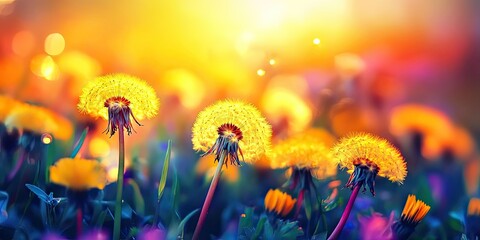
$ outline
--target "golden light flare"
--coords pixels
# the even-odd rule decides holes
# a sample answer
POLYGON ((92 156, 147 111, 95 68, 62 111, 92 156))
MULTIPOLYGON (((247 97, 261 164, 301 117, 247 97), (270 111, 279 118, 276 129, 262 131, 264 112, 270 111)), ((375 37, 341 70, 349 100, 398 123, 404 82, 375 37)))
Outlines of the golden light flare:
POLYGON ((319 38, 314 38, 312 41, 313 44, 316 45, 320 45, 321 41, 319 38))
POLYGON ((37 56, 33 57, 30 63, 30 68, 32 72, 36 75, 45 79, 51 81, 58 79, 60 73, 57 65, 51 56, 43 55, 35 55, 37 56))
POLYGON ((44 44, 44 49, 46 53, 52 56, 60 55, 64 50, 65 48, 65 40, 62 34, 58 33, 53 33, 48 35, 45 39, 44 44))
POLYGON ((261 77, 265 76, 266 72, 264 69, 258 69, 256 73, 257 73, 257 75, 261 77))

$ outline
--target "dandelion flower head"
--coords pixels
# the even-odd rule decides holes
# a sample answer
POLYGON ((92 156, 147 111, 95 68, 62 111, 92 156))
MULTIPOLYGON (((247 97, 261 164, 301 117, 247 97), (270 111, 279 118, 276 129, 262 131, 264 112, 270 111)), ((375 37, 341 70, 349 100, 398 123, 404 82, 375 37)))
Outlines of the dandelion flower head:
POLYGON ((405 178, 407 173, 406 164, 400 152, 386 140, 367 133, 355 133, 341 139, 332 149, 333 156, 339 164, 341 168, 347 168, 352 174, 346 186, 352 188, 359 184, 367 184, 374 195, 374 180, 377 175, 388 179, 393 182, 397 182, 402 183, 405 178))
POLYGON ((87 83, 82 92, 78 106, 79 111, 90 115, 94 117, 101 117, 109 121, 107 130, 112 136, 120 127, 121 124, 126 130, 129 135, 133 129, 131 118, 139 125, 138 120, 154 117, 158 113, 159 107, 159 101, 153 88, 146 82, 136 77, 124 74, 112 74, 99 77, 87 83))
POLYGON ((104 188, 107 182, 107 172, 105 166, 95 160, 84 159, 78 158, 62 158, 56 162, 54 166, 50 166, 50 180, 55 183, 66 187, 72 190, 77 191, 85 191, 93 188, 102 189, 104 188))
POLYGON ((322 179, 335 176, 337 172, 337 164, 333 159, 329 150, 322 141, 321 139, 317 138, 316 131, 306 131, 306 132, 292 136, 274 145, 270 154, 268 155, 270 159, 272 168, 293 168, 297 170, 301 170, 305 169, 311 171, 312 175, 319 179, 322 179))
POLYGON ((203 151, 207 154, 217 154, 217 161, 222 154, 228 159, 225 163, 229 162, 234 165, 240 165, 240 160, 241 156, 246 163, 253 163, 260 158, 270 150, 270 141, 272 133, 271 126, 256 108, 252 105, 242 101, 224 100, 216 103, 204 109, 198 115, 192 129, 192 137, 193 149, 199 151, 203 151))

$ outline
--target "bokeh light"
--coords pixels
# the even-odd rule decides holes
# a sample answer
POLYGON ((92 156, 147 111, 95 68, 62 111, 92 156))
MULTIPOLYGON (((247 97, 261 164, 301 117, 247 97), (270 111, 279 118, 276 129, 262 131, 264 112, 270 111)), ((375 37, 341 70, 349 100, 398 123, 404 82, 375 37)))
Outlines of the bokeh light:
POLYGON ((65 45, 65 40, 62 34, 58 33, 53 33, 51 34, 50 34, 45 38, 44 49, 46 53, 52 56, 55 56, 60 54, 64 51, 65 45))
POLYGON ((52 135, 47 133, 45 133, 41 135, 41 140, 43 144, 47 145, 52 143, 53 139, 52 135))

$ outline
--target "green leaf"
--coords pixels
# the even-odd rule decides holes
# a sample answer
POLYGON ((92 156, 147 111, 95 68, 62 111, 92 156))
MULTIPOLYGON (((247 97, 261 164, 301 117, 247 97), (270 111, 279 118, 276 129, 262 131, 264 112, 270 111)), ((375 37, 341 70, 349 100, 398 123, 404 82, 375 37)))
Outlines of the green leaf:
POLYGON ((450 216, 448 220, 448 225, 455 231, 460 232, 464 232, 464 230, 463 223, 458 219, 451 216, 450 216))
POLYGON ((41 189, 34 185, 30 184, 25 184, 26 187, 36 195, 41 200, 46 203, 49 203, 49 195, 48 195, 41 189))
POLYGON ((177 232, 176 236, 182 235, 183 237, 184 229, 184 228, 186 224, 193 215, 197 213, 200 209, 195 209, 195 210, 188 214, 180 223, 177 228, 177 232))
POLYGON ((239 222, 239 231, 240 233, 242 229, 249 228, 253 227, 253 217, 254 209, 250 207, 246 207, 248 208, 245 208, 245 213, 241 215, 239 222))
POLYGON ((275 239, 274 234, 274 230, 272 226, 269 222, 270 221, 266 221, 264 227, 265 227, 264 234, 264 239, 271 240, 275 239))
POLYGON ((99 228, 102 228, 104 222, 108 212, 108 210, 105 210, 103 211, 99 214, 95 223, 95 226, 99 228))
POLYGON ((278 238, 287 240, 290 239, 295 239, 298 237, 303 236, 303 230, 298 226, 298 222, 296 221, 291 222, 287 220, 288 221, 278 221, 278 227, 280 228, 278 236, 275 237, 278 238))
POLYGON ((141 192, 139 187, 137 183, 132 179, 131 178, 128 182, 132 187, 133 188, 134 198, 135 210, 138 214, 143 216, 145 211, 145 206, 144 199, 141 192))
POLYGON ((253 239, 257 239, 261 234, 263 230, 264 225, 267 220, 267 216, 264 214, 263 213, 257 224, 257 226, 254 234, 252 238, 253 239))
POLYGON ((309 197, 308 196, 304 198, 304 207, 307 219, 308 219, 309 222, 311 218, 312 208, 311 201, 309 197))
POLYGON ((173 185, 172 188, 173 193, 172 196, 172 217, 173 219, 174 215, 178 216, 177 208, 179 199, 179 194, 178 196, 179 189, 179 185, 177 169, 176 169, 175 165, 173 165, 174 179, 173 185))
POLYGON ((323 202, 322 204, 323 212, 328 212, 333 210, 338 206, 337 201, 339 200, 335 200, 333 201, 332 201, 328 203, 323 202))
POLYGON ((171 140, 168 140, 168 145, 164 161, 164 163, 163 167, 162 174, 159 184, 158 189, 157 201, 160 202, 160 200, 164 192, 165 187, 168 174, 168 171, 171 153, 171 140))
POLYGON ((327 232, 324 232, 317 234, 313 236, 312 236, 311 240, 326 240, 327 238, 327 232))
POLYGON ((80 137, 77 141, 73 150, 70 156, 71 158, 75 158, 77 155, 83 144, 89 129, 88 127, 84 129, 80 137))

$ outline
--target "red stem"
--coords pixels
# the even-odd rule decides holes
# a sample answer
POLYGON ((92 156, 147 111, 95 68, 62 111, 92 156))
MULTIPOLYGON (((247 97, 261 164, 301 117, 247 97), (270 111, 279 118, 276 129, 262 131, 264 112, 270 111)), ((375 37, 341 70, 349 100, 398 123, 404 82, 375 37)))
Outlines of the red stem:
POLYGON ((82 208, 78 206, 76 214, 77 226, 77 238, 79 238, 83 231, 83 215, 82 208))
POLYGON ((203 205, 199 219, 196 226, 192 240, 196 240, 199 239, 199 236, 207 215, 210 204, 214 195, 214 193, 220 178, 221 172, 222 167, 224 163, 224 159, 223 155, 222 155, 219 160, 217 167, 210 186, 206 197, 203 205))
POLYGON ((344 227, 352 209, 357 196, 362 184, 357 184, 354 188, 351 194, 351 195, 339 222, 334 230, 327 240, 334 240, 338 239, 339 236, 344 227))
POLYGON ((296 207, 296 211, 294 217, 294 219, 297 219, 299 214, 302 207, 304 196, 304 191, 305 193, 304 189, 301 189, 299 193, 297 202, 296 207))
POLYGON ((26 152, 25 150, 21 149, 20 152, 20 154, 17 160, 16 164, 12 170, 11 171, 7 178, 8 181, 12 180, 15 176, 21 167, 23 163, 25 158, 26 152))

